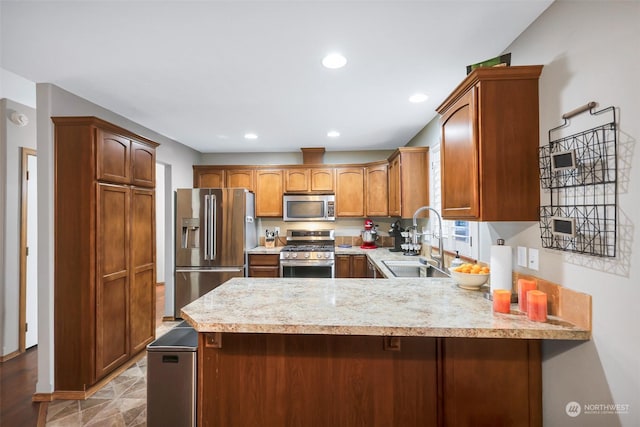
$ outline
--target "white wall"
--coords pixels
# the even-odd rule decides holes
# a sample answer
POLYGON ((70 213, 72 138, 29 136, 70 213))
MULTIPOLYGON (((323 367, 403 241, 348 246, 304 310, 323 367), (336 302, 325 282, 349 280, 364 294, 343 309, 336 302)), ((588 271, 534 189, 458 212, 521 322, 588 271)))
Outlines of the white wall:
POLYGON ((36 108, 36 101, 35 84, 28 80, 7 70, 0 68, 0 98, 6 98, 22 104, 31 108, 36 108))
POLYGON ((593 339, 587 343, 546 342, 543 348, 544 425, 617 426, 640 426, 640 312, 636 306, 640 298, 639 272, 640 245, 637 227, 634 223, 640 203, 640 162, 634 147, 640 136, 640 92, 638 82, 640 71, 640 1, 607 1, 577 2, 564 0, 555 3, 507 49, 520 64, 545 64, 540 82, 540 114, 541 144, 548 143, 548 130, 562 123, 561 115, 590 101, 597 101, 600 108, 615 106, 618 111, 618 191, 619 195, 617 256, 611 260, 541 249, 538 226, 534 225, 517 234, 506 243, 516 246, 525 242, 535 242, 534 246, 540 249, 540 276, 593 296, 593 339), (581 404, 610 404, 629 405, 627 413, 605 415, 583 414, 571 419, 566 415, 565 405, 572 400, 581 404))
POLYGON ((5 266, 0 270, 2 279, 2 292, 5 297, 1 299, 3 312, 2 323, 2 357, 19 350, 19 321, 20 259, 21 171, 22 147, 36 149, 36 113, 35 109, 8 99, 1 99, 0 104, 0 111, 2 126, 0 136, 0 144, 2 148, 0 175, 0 184, 4 198, 0 208, 4 232, 0 234, 0 244, 3 254, 1 263, 5 266), (10 121, 10 115, 14 112, 25 114, 29 120, 28 125, 20 127, 10 121))
MULTIPOLYGON (((640 311, 636 306, 640 299, 640 243, 634 219, 640 206, 640 162, 634 148, 640 136, 640 91, 638 81, 640 73, 640 1, 594 1, 584 2, 561 0, 556 2, 503 52, 512 52, 512 65, 544 64, 540 82, 540 145, 548 144, 548 130, 562 124, 561 115, 594 100, 602 107, 616 106, 618 117, 618 191, 619 195, 617 256, 611 259, 579 255, 541 248, 539 223, 481 223, 480 259, 488 262, 491 244, 500 236, 512 247, 523 246, 539 249, 540 271, 516 267, 520 271, 537 276, 593 296, 593 339, 587 342, 547 341, 543 343, 543 420, 545 426, 640 426, 640 311), (583 413, 574 418, 567 415, 566 406, 570 401, 579 403, 583 413), (619 404, 618 409, 605 413, 596 406, 590 406, 596 413, 585 413, 586 405, 606 405, 619 404)), ((430 145, 439 141, 440 135, 432 129, 439 124, 435 118, 409 145, 430 145)), ((543 204, 549 195, 543 192, 543 204)))
MULTIPOLYGON (((165 164, 166 191, 165 195, 169 194, 168 200, 173 200, 169 191, 179 187, 190 187, 192 183, 192 165, 198 162, 200 153, 141 126, 129 120, 51 84, 37 84, 37 94, 38 188, 38 228, 39 250, 38 254, 39 310, 38 380, 36 388, 36 393, 51 393, 54 388, 53 356, 54 352, 53 331, 53 290, 54 282, 53 217, 54 209, 53 186, 53 125, 49 117, 56 116, 96 116, 162 144, 157 149, 157 162, 165 164)), ((173 271, 173 257, 167 260, 166 270, 173 271)), ((172 233, 166 239, 166 247, 173 247, 172 233)), ((171 218, 172 208, 166 207, 165 214, 169 212, 167 219, 171 218)), ((166 284, 171 276, 166 276, 166 284)))

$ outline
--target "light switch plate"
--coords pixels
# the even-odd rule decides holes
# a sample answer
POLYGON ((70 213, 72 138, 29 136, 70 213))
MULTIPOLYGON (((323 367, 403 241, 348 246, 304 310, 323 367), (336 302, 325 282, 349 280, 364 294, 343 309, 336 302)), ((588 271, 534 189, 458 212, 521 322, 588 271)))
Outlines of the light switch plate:
POLYGON ((529 263, 528 268, 532 269, 533 270, 538 270, 539 268, 539 252, 538 250, 533 248, 529 248, 528 251, 528 259, 529 263))
POLYGON ((527 267, 527 248, 525 247, 518 246, 517 249, 517 262, 518 266, 525 267, 527 267))

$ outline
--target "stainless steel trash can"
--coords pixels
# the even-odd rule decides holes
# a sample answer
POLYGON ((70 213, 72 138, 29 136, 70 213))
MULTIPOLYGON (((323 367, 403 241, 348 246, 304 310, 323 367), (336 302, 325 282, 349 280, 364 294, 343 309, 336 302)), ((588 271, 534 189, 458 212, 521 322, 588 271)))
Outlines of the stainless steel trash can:
POLYGON ((182 327, 172 329, 162 336, 147 346, 147 426, 152 427, 191 427, 196 425, 196 394, 197 362, 197 332, 192 328, 182 327))

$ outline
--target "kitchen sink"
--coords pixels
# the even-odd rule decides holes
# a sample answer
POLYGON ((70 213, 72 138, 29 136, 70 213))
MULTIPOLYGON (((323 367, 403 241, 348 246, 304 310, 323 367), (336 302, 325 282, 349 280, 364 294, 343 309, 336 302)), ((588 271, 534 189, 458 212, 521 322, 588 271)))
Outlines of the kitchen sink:
POLYGON ((444 271, 430 264, 425 264, 416 259, 412 260, 383 260, 382 262, 391 272, 396 277, 440 277, 449 278, 450 276, 444 271))

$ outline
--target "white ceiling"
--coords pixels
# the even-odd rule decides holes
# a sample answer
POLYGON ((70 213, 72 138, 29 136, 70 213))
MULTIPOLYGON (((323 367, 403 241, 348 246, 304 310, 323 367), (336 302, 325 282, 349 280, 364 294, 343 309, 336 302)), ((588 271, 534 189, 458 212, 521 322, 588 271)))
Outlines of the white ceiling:
MULTIPOLYGON (((384 1, 212 1, 1 1, 1 67, 35 82, 52 83, 204 153, 219 152, 266 152, 299 151, 300 147, 326 147, 327 151, 385 149, 404 145, 437 114, 434 110, 466 75, 466 65, 500 55, 554 0, 384 1), (329 71, 320 64, 323 56, 332 51, 342 52, 349 60, 345 68, 329 71), (423 104, 409 104, 408 97, 416 92, 425 92, 430 98, 423 104), (256 132, 260 138, 250 142, 242 137, 247 132, 256 132), (342 134, 337 140, 326 137, 327 131, 335 129, 342 134)), ((517 55, 512 57, 512 65, 520 65, 517 55)))

